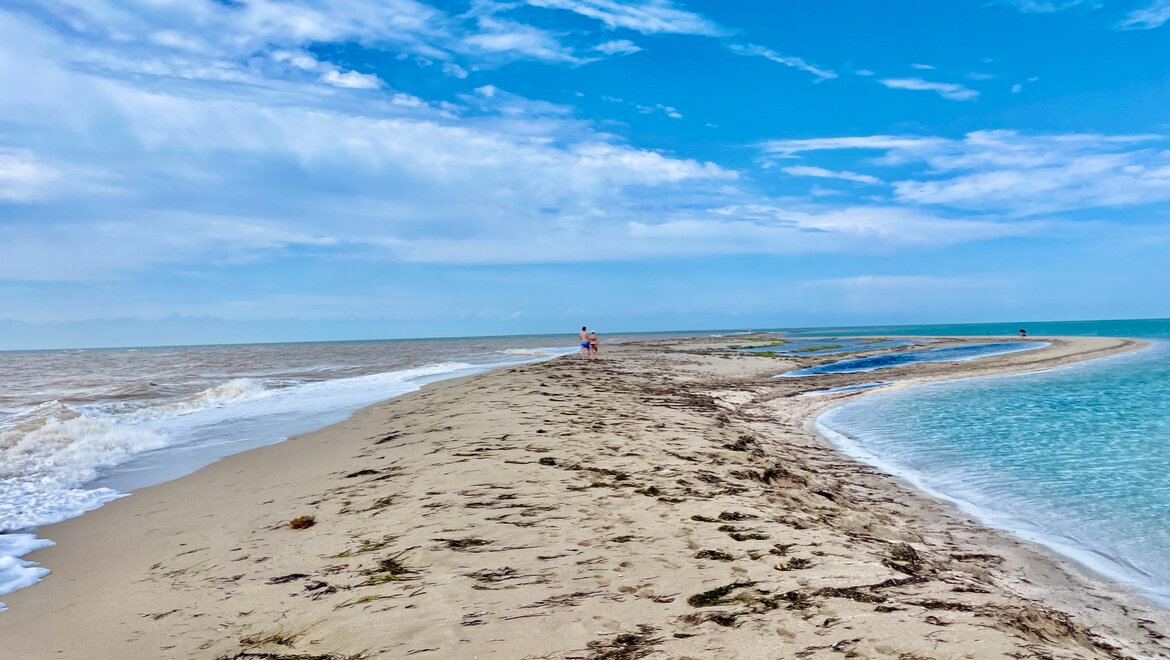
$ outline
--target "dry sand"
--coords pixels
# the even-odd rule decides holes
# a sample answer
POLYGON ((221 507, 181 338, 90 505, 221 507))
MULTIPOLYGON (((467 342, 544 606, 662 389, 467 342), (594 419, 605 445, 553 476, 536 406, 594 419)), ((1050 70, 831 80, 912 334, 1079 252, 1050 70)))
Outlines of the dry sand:
MULTIPOLYGON (((795 398, 799 392, 873 380, 873 374, 772 380, 796 361, 705 353, 727 339, 609 346, 598 363, 566 358, 444 383, 368 408, 343 424, 222 461, 186 478, 136 493, 81 518, 40 531, 59 545, 30 556, 54 571, 41 585, 4 597, 12 610, 0 615, 0 656, 7 660, 192 658, 253 660, 363 658, 873 658, 1170 658, 1170 615, 1116 586, 1092 577, 1037 547, 980 527, 954 510, 842 456, 810 429, 814 415, 858 394, 795 398), (290 521, 313 515, 314 525, 294 530, 290 521)), ((911 366, 882 375, 914 382, 1041 369, 1139 348, 1141 341, 1055 338, 1051 348, 972 362, 911 366)))

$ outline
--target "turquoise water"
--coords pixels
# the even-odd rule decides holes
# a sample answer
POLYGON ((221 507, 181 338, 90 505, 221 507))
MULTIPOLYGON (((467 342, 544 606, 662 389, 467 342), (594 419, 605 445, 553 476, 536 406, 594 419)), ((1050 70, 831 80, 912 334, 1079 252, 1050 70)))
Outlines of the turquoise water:
MULTIPOLYGON (((1150 350, 1037 374, 967 380, 872 395, 826 413, 818 422, 828 437, 856 457, 905 478, 922 489, 951 500, 984 522, 1046 545, 1115 580, 1129 584, 1161 604, 1170 607, 1170 320, 1065 324, 1055 328, 1029 328, 1029 334, 1140 336, 1154 341, 1150 350)), ((962 333, 953 326, 907 328, 904 334, 987 334, 987 325, 962 333)), ((881 334, 897 334, 884 327, 881 334)))
POLYGON ((1018 336, 1019 330, 1024 328, 1031 336, 1097 336, 1151 338, 1170 338, 1170 319, 1141 319, 1135 320, 1032 322, 877 326, 861 326, 830 328, 783 329, 776 330, 788 337, 797 337, 801 335, 830 336, 1018 336))

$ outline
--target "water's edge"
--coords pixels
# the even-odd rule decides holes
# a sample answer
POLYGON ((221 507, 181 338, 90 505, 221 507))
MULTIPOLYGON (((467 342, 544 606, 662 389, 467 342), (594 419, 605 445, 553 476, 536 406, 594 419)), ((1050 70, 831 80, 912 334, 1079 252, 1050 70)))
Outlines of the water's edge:
MULTIPOLYGON (((138 491, 164 485, 196 474, 202 470, 236 456, 256 451, 300 437, 343 424, 373 408, 438 383, 462 380, 501 369, 530 365, 559 358, 559 353, 520 361, 470 366, 456 371, 422 376, 412 379, 413 388, 356 408, 340 419, 325 417, 321 426, 314 426, 285 436, 278 440, 261 444, 238 443, 239 450, 207 454, 201 458, 184 464, 182 468, 143 480, 129 476, 128 480, 106 475, 88 484, 99 487, 94 492, 110 492, 107 496, 95 499, 92 505, 72 516, 44 524, 0 534, 0 576, 8 575, 8 579, 0 584, 0 597, 35 586, 51 574, 51 570, 24 558, 40 550, 57 545, 51 538, 39 536, 42 532, 92 513, 117 500, 133 496, 138 491), (112 485, 126 488, 110 489, 112 485)), ((9 608, 0 601, 0 617, 9 608)), ((132 461, 118 468, 134 466, 132 461)))
POLYGON ((1091 579, 1102 580, 1128 589, 1134 596, 1159 608, 1170 611, 1170 600, 1165 595, 1144 587, 1140 577, 1124 563, 1056 533, 1050 533, 1038 527, 1030 527, 1019 520, 998 516, 961 497, 943 492, 926 484, 919 473, 896 466, 866 450, 854 436, 831 427, 822 420, 830 413, 857 402, 864 397, 889 395, 929 385, 940 385, 1014 378, 1047 372, 1084 368, 1149 350, 1155 346, 1150 341, 1137 338, 1119 338, 1134 341, 1135 346, 1120 352, 1046 368, 990 375, 957 376, 934 380, 888 382, 886 387, 858 391, 815 412, 805 422, 805 427, 813 431, 823 442, 848 459, 875 469, 884 477, 893 479, 912 491, 962 514, 983 529, 1007 535, 1011 538, 1031 544, 1042 554, 1054 560, 1058 564, 1091 579))

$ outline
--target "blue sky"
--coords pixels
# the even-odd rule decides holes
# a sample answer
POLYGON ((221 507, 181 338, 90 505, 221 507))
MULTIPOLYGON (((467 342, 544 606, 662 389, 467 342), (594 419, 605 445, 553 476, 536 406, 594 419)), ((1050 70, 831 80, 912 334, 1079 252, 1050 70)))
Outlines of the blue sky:
POLYGON ((570 331, 586 323, 603 331, 1170 316, 1170 66, 1170 0, 771 1, 561 0, 426 2, 418 0, 9 0, 0 7, 0 277, 0 348, 299 340, 570 331))

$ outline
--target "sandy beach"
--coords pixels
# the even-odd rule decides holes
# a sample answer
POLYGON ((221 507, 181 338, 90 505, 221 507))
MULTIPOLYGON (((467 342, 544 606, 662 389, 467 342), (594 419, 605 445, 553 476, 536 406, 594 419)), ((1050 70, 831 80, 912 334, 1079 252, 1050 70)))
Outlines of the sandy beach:
MULTIPOLYGON (((26 557, 54 571, 40 585, 3 597, 11 610, 0 615, 0 657, 17 660, 92 659, 316 660, 414 658, 855 658, 909 660, 974 658, 1170 658, 1170 613, 1034 545, 980 526, 966 516, 842 455, 813 430, 816 415, 863 392, 799 398, 798 393, 874 381, 873 374, 842 374, 796 379, 771 378, 789 369, 832 360, 725 354, 718 349, 759 340, 740 337, 606 345, 598 362, 566 358, 449 381, 365 409, 344 423, 222 461, 187 477, 142 491, 75 520, 39 530, 58 545, 26 557)), ((1047 337, 1050 347, 969 362, 914 365, 881 374, 906 386, 933 381, 1049 369, 1142 348, 1140 340, 1047 337)), ((972 343, 969 339, 944 339, 934 347, 972 343)))

